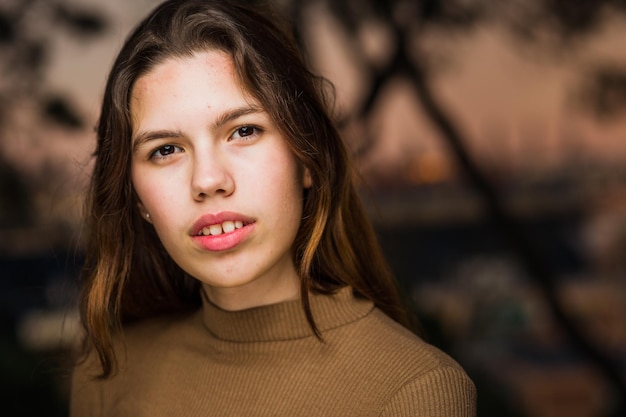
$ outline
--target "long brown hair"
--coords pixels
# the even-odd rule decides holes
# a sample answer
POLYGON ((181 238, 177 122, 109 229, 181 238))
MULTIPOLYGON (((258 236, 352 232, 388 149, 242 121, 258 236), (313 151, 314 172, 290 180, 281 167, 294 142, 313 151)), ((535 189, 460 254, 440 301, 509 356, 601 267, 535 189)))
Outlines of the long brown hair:
POLYGON ((94 169, 86 204, 86 223, 88 243, 81 303, 81 315, 86 332, 86 346, 95 349, 102 365, 102 376, 107 378, 115 368, 116 359, 110 343, 124 321, 165 313, 197 308, 199 304, 199 282, 185 274, 167 254, 152 227, 140 218, 130 175, 131 141, 132 127, 129 107, 131 91, 137 79, 168 58, 190 56, 195 52, 210 49, 224 50, 232 57, 238 78, 248 93, 255 97, 269 114, 299 161, 311 174, 313 186, 305 191, 303 217, 294 245, 294 262, 301 278, 302 302, 312 330, 319 336, 309 305, 309 292, 330 293, 348 284, 358 294, 371 300, 388 315, 406 326, 407 318, 395 285, 355 188, 346 150, 327 108, 324 80, 309 72, 291 38, 275 25, 276 18, 221 0, 169 0, 157 7, 130 35, 119 54, 110 73, 102 104, 94 169))

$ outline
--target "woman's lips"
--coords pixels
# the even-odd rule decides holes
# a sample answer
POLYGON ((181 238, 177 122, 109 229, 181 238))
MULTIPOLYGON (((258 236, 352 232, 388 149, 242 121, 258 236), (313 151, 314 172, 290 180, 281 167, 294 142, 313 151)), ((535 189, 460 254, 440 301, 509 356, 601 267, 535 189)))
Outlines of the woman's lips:
POLYGON ((241 229, 244 225, 244 223, 238 220, 234 221, 228 220, 221 224, 217 224, 206 226, 199 231, 197 235, 202 235, 206 236, 211 235, 215 236, 220 235, 224 233, 228 233, 232 232, 237 229, 241 229))
POLYGON ((207 250, 212 251, 225 251, 233 248, 237 246, 247 238, 254 229, 255 222, 251 219, 238 213, 226 212, 204 215, 194 223, 191 230, 192 234, 192 238, 198 245, 207 250))

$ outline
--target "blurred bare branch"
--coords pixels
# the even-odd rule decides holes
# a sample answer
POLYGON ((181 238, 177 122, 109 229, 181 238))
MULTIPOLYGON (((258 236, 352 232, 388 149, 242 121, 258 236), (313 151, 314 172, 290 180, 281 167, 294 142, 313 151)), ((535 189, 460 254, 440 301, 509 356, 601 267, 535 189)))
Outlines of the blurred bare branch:
POLYGON ((71 6, 63 3, 57 3, 54 8, 54 12, 56 19, 60 24, 68 29, 78 36, 87 37, 98 36, 104 34, 108 26, 107 22, 98 11, 78 9, 75 5, 71 6))
POLYGON ((597 117, 608 119, 615 118, 623 116, 626 111, 626 67, 606 66, 593 69, 581 86, 581 92, 578 98, 580 103, 581 107, 591 110, 597 117))
POLYGON ((69 102, 67 98, 59 96, 54 96, 52 97, 47 97, 42 99, 42 112, 44 116, 69 129, 81 129, 85 127, 85 124, 77 112, 69 102))
MULTIPOLYGON (((75 105, 71 94, 64 91, 51 92, 46 72, 50 66, 58 37, 69 34, 73 39, 91 41, 105 34, 109 24, 107 18, 99 10, 63 0, 46 1, 40 0, 17 0, 3 5, 0 9, 0 132, 5 149, 16 149, 15 138, 38 144, 40 131, 28 128, 39 123, 75 132, 85 129, 86 122, 81 110, 75 105)), ((30 227, 43 221, 40 213, 35 213, 37 205, 45 204, 45 197, 54 198, 53 194, 63 185, 50 183, 57 177, 48 173, 52 167, 40 166, 26 180, 18 167, 20 162, 0 154, 0 228, 4 231, 18 227, 30 227)))
MULTIPOLYGON (((626 384, 614 361, 595 345, 568 314, 557 294, 557 276, 553 267, 521 224, 508 210, 497 191, 468 151, 468 139, 460 126, 436 98, 430 88, 428 58, 412 40, 419 39, 431 26, 450 31, 471 30, 480 19, 494 18, 494 13, 510 13, 511 9, 499 3, 492 11, 487 6, 495 2, 449 2, 438 0, 406 1, 372 1, 366 2, 327 2, 328 8, 352 37, 352 53, 358 55, 361 62, 373 76, 362 105, 349 116, 363 121, 369 118, 383 88, 395 78, 402 77, 410 79, 425 113, 439 132, 441 140, 445 142, 452 158, 464 173, 466 178, 483 202, 486 216, 505 240, 533 283, 540 289, 555 320, 565 332, 573 346, 602 373, 618 394, 613 415, 622 415, 626 410, 626 384), (379 69, 365 58, 366 54, 354 38, 364 21, 373 18, 383 21, 394 35, 395 49, 389 61, 379 69)), ((602 0, 598 1, 586 0, 572 3, 564 0, 544 0, 533 3, 512 2, 516 11, 522 9, 525 13, 511 13, 511 30, 521 35, 535 47, 563 47, 570 44, 570 40, 583 38, 596 30, 606 10, 626 11, 623 1, 602 0), (558 43, 543 43, 544 38, 536 35, 542 31, 557 33, 558 43)), ((626 72, 599 72, 595 83, 589 91, 596 109, 604 112, 622 105, 626 96, 620 92, 626 90, 626 72)), ((360 144, 357 156, 363 156, 374 148, 375 137, 365 135, 365 141, 360 144)))
POLYGON ((78 111, 72 108, 69 98, 63 98, 61 92, 53 99, 49 99, 43 89, 43 83, 46 78, 41 75, 48 63, 48 57, 51 52, 50 35, 38 33, 35 29, 46 25, 57 31, 67 31, 79 39, 90 39, 105 34, 108 24, 106 17, 99 11, 77 7, 63 1, 47 2, 39 0, 25 0, 15 3, 13 7, 0 10, 0 45, 4 45, 0 52, 4 57, 0 64, 0 69, 5 81, 0 89, 0 121, 4 110, 22 100, 33 100, 41 102, 42 116, 64 127, 80 128, 85 125, 78 111), (33 19, 41 19, 34 23, 33 19))

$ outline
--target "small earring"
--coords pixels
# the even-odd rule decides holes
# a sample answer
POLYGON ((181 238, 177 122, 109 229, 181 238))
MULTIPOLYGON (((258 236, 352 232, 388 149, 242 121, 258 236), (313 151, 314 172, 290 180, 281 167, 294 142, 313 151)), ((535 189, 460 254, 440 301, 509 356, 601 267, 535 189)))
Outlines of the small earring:
POLYGON ((150 219, 150 214, 149 213, 145 213, 145 215, 146 219, 150 219))

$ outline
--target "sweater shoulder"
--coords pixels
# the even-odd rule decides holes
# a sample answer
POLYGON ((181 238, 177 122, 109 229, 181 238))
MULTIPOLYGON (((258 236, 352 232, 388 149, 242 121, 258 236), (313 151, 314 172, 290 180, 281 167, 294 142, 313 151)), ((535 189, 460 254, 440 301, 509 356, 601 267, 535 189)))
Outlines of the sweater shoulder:
POLYGON ((192 332, 197 332, 201 327, 198 322, 198 312, 188 312, 179 314, 158 316, 131 323, 124 326, 122 333, 115 343, 115 350, 121 355, 122 362, 125 356, 129 360, 136 356, 145 357, 159 352, 166 351, 173 347, 180 345, 183 341, 187 339, 192 332))
POLYGON ((341 353, 341 359, 334 362, 339 369, 335 369, 338 379, 343 375, 351 375, 341 382, 351 386, 354 392, 367 393, 367 397, 376 398, 382 416, 411 415, 450 415, 471 417, 475 415, 476 392, 474 384, 459 364, 449 355, 421 338, 387 316, 375 307, 368 315, 338 330, 332 342, 341 353))
MULTIPOLYGON (((116 368, 124 368, 127 362, 133 361, 135 357, 145 357, 147 352, 151 352, 165 348, 170 344, 177 343, 183 334, 188 333, 188 329, 193 328, 195 313, 184 313, 186 314, 157 316, 137 321, 124 325, 120 334, 113 336, 111 348, 115 356, 116 368)), ((92 347, 83 356, 75 367, 93 377, 99 375, 102 371, 96 351, 92 347)), ((114 369, 113 375, 118 374, 120 369, 114 369)))
POLYGON ((375 307, 371 313, 362 319, 354 323, 347 336, 347 349, 352 350, 356 357, 368 364, 373 371, 382 374, 388 374, 394 376, 397 383, 402 384, 441 369, 450 369, 459 375, 465 375, 464 370, 451 356, 426 341, 389 317, 375 307))

